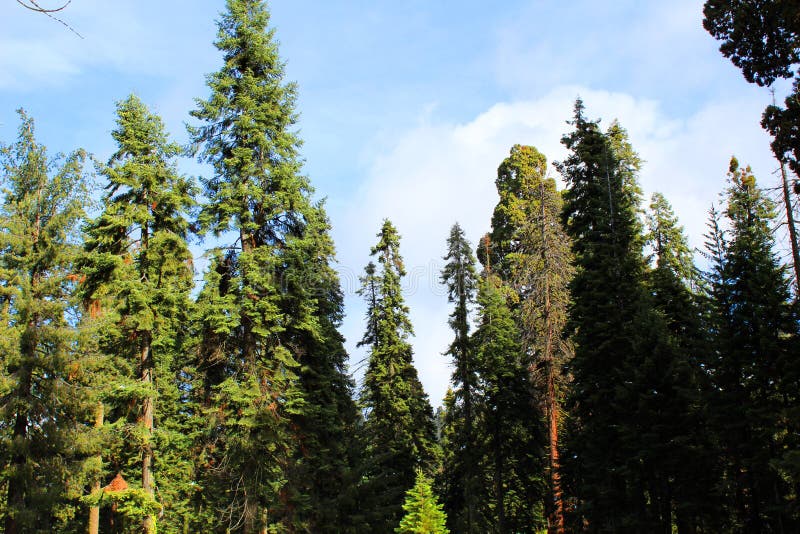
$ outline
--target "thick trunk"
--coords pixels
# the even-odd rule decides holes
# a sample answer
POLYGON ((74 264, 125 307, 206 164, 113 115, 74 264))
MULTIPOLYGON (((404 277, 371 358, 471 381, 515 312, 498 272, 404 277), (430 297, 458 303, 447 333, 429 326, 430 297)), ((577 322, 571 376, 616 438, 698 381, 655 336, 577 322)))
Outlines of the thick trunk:
MULTIPOLYGON (((89 512, 88 534, 99 534, 100 512, 100 506, 91 506, 89 512)), ((104 406, 102 402, 98 402, 95 413, 95 429, 99 429, 103 426, 104 420, 104 406)), ((101 487, 100 476, 92 483, 92 495, 99 491, 101 487)))
POLYGON ((561 534, 565 533, 563 495, 560 477, 560 465, 558 445, 559 439, 558 433, 559 415, 559 408, 556 396, 555 385, 555 373, 551 362, 547 380, 547 402, 549 434, 550 469, 550 478, 554 509, 551 521, 550 533, 561 534))
POLYGON ((539 183, 540 203, 540 236, 542 244, 541 254, 545 278, 544 287, 544 301, 543 312, 545 332, 544 359, 546 363, 547 382, 546 405, 548 420, 548 425, 550 472, 550 480, 553 508, 549 531, 553 534, 561 534, 565 533, 563 496, 560 478, 560 467, 558 443, 559 406, 556 389, 556 364, 554 356, 554 339, 556 334, 553 322, 550 280, 550 261, 547 253, 549 246, 545 224, 546 217, 544 183, 539 183))

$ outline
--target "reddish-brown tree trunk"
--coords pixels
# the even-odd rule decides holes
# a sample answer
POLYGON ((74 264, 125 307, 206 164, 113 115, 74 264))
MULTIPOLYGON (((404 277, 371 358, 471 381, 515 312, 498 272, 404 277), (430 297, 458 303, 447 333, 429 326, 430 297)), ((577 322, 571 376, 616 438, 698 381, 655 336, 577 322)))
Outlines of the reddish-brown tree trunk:
MULTIPOLYGON (((99 534, 100 512, 100 507, 97 505, 90 507, 89 513, 88 534, 99 534)), ((102 402, 98 402, 95 413, 95 421, 94 426, 97 430, 102 427, 104 420, 104 406, 102 402)), ((92 495, 101 490, 100 489, 102 484, 99 477, 92 483, 92 495)))

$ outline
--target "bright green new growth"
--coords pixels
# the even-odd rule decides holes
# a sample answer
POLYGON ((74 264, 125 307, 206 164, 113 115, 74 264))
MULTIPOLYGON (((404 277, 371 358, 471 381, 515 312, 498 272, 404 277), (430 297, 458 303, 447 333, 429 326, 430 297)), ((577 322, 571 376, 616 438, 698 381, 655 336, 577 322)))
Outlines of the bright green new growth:
POLYGON ((415 484, 406 494, 406 500, 402 507, 406 513, 398 526, 393 531, 399 534, 449 534, 446 524, 446 515, 433 492, 430 480, 426 478, 421 470, 417 470, 415 484))

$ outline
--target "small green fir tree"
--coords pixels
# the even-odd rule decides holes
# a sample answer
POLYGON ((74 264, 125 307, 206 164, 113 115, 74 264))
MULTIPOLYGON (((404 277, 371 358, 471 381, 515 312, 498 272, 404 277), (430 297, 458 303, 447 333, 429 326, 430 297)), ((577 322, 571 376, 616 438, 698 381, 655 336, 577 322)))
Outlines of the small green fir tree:
POLYGON ((421 470, 417 470, 415 486, 407 492, 403 509, 406 513, 395 532, 401 534, 449 534, 446 524, 446 515, 432 490, 430 480, 425 477, 421 470))

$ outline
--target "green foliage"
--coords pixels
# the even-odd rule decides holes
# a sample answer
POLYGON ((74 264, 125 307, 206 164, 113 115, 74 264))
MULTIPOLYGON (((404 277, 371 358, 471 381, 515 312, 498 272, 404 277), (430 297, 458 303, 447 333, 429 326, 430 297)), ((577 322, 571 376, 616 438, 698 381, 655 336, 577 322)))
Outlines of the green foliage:
POLYGON ((541 453, 543 441, 537 416, 532 405, 532 394, 528 372, 531 360, 522 349, 520 333, 506 300, 507 289, 496 275, 486 272, 480 281, 478 291, 478 326, 471 339, 476 349, 476 365, 478 372, 478 390, 481 399, 478 418, 478 434, 482 452, 479 462, 485 487, 480 497, 481 514, 489 524, 488 530, 499 532, 534 532, 544 524, 542 505, 544 489, 541 453))
POLYGON ((412 362, 412 349, 407 339, 412 332, 408 309, 403 300, 400 282, 405 273, 403 262, 399 252, 399 236, 393 225, 386 219, 378 235, 378 244, 372 248, 372 255, 377 256, 381 271, 376 277, 373 269, 368 267, 368 276, 362 279, 362 295, 366 296, 370 307, 366 317, 376 319, 374 332, 364 338, 372 340, 361 400, 367 414, 365 424, 366 457, 370 459, 366 467, 365 491, 369 498, 369 523, 372 531, 388 532, 399 522, 402 512, 403 494, 413 485, 416 468, 432 470, 436 454, 435 431, 432 410, 412 362), (371 301, 373 283, 376 299, 371 301))
POLYGON ((455 389, 445 401, 446 407, 445 429, 447 444, 443 443, 443 451, 446 456, 439 483, 445 489, 443 493, 449 521, 454 530, 470 533, 482 531, 478 515, 480 487, 477 465, 479 450, 475 437, 475 428, 477 373, 475 358, 475 349, 469 338, 469 307, 474 303, 477 284, 474 255, 461 227, 457 223, 452 226, 447 242, 448 251, 444 258, 447 262, 441 274, 441 281, 448 287, 448 301, 456 305, 448 322, 456 335, 447 352, 451 357, 455 368, 452 378, 455 389))
POLYGON ((21 110, 17 143, 0 147, 2 163, 2 204, 0 208, 0 305, 2 344, 1 400, 0 464, 2 485, 6 497, 2 507, 5 533, 62 531, 78 512, 77 499, 81 491, 83 451, 78 447, 84 440, 82 425, 87 406, 87 399, 77 377, 83 365, 82 356, 74 351, 76 336, 73 326, 75 307, 71 294, 79 277, 74 273, 74 261, 79 248, 77 231, 83 218, 87 193, 83 167, 86 153, 79 150, 66 157, 48 158, 44 147, 35 141, 33 121, 21 110))
MULTIPOLYGON (((117 104, 117 128, 111 133, 118 147, 106 165, 98 165, 99 172, 108 182, 102 213, 86 227, 85 253, 80 262, 84 278, 80 291, 89 315, 107 315, 99 326, 101 341, 97 349, 109 355, 109 366, 117 365, 116 369, 108 369, 104 376, 114 379, 117 388, 109 391, 99 382, 98 402, 107 404, 106 423, 122 433, 123 440, 105 444, 102 454, 110 470, 97 475, 105 480, 121 470, 130 481, 140 478, 142 491, 153 499, 157 488, 159 498, 164 499, 165 525, 179 524, 183 520, 174 513, 184 507, 191 492, 187 461, 173 448, 175 440, 181 441, 186 412, 171 404, 180 400, 177 377, 184 364, 184 335, 181 326, 188 321, 189 295, 193 285, 192 257, 186 240, 189 226, 187 216, 194 203, 194 188, 188 179, 177 173, 175 159, 182 150, 169 140, 160 117, 152 114, 138 98, 132 95, 117 104), (164 412, 159 407, 159 400, 164 402, 164 412)), ((151 515, 142 519, 154 526, 156 517, 151 515)))
POLYGON ((785 271, 773 250, 774 240, 770 228, 775 208, 758 187, 750 168, 741 168, 733 158, 730 169, 730 186, 726 192, 727 207, 724 214, 730 224, 730 236, 726 240, 716 220, 712 219, 709 237, 709 254, 713 260, 709 276, 709 296, 712 313, 710 326, 713 333, 715 350, 707 362, 714 386, 709 395, 712 427, 719 437, 725 477, 720 488, 730 507, 732 529, 744 531, 775 531, 796 529, 798 522, 797 508, 791 504, 796 497, 797 480, 792 473, 792 451, 797 450, 797 432, 793 417, 798 397, 797 380, 797 348, 798 322, 795 309, 791 303, 785 271))
POLYGON ((762 127, 770 133, 773 139, 771 147, 777 159, 782 162, 788 162, 789 167, 796 176, 793 194, 797 195, 800 190, 800 145, 800 79, 796 79, 793 86, 793 90, 785 99, 783 108, 775 105, 768 106, 763 115, 761 123, 762 127))
POLYGON ((449 534, 446 524, 446 515, 432 490, 431 483, 419 469, 418 469, 414 486, 406 494, 406 499, 402 507, 405 513, 399 525, 393 531, 400 534, 449 534))
POLYGON ((748 81, 763 86, 770 86, 777 78, 792 78, 793 70, 800 61, 800 19, 797 4, 792 0, 706 0, 704 7, 703 27, 718 40, 723 41, 720 51, 740 68, 748 81))
POLYGON ((692 270, 666 205, 657 201, 652 238, 659 260, 655 276, 651 277, 642 250, 644 238, 639 217, 640 196, 636 179, 640 163, 622 128, 614 122, 605 133, 584 118, 582 102, 577 101, 573 132, 562 139, 571 153, 558 167, 569 187, 565 194, 564 221, 573 243, 577 271, 571 285, 570 328, 576 348, 570 368, 574 378, 569 404, 572 415, 569 439, 571 492, 579 498, 579 513, 596 531, 643 530, 667 531, 676 523, 683 528, 696 528, 707 520, 696 504, 705 488, 694 470, 701 468, 693 453, 703 448, 703 426, 697 411, 691 349, 677 338, 682 334, 679 321, 691 323, 693 310, 688 307, 683 316, 672 315, 681 300, 689 303, 692 298, 684 293, 684 279, 692 270))
POLYGON ((200 224, 217 235, 236 233, 236 241, 216 253, 198 301, 200 329, 198 361, 200 395, 211 424, 206 430, 203 459, 218 468, 204 475, 209 485, 221 491, 205 505, 224 510, 219 524, 247 530, 312 528, 317 531, 344 529, 349 523, 346 500, 352 501, 354 447, 352 438, 356 415, 341 337, 336 330, 342 317, 342 298, 336 274, 330 266, 335 256, 323 207, 311 203, 312 188, 301 172, 300 141, 294 131, 296 87, 283 81, 284 70, 264 2, 252 0, 229 0, 220 21, 216 45, 225 60, 221 69, 207 78, 211 93, 191 114, 203 124, 189 129, 202 161, 213 165, 214 175, 203 180, 208 201, 201 209, 200 224))

